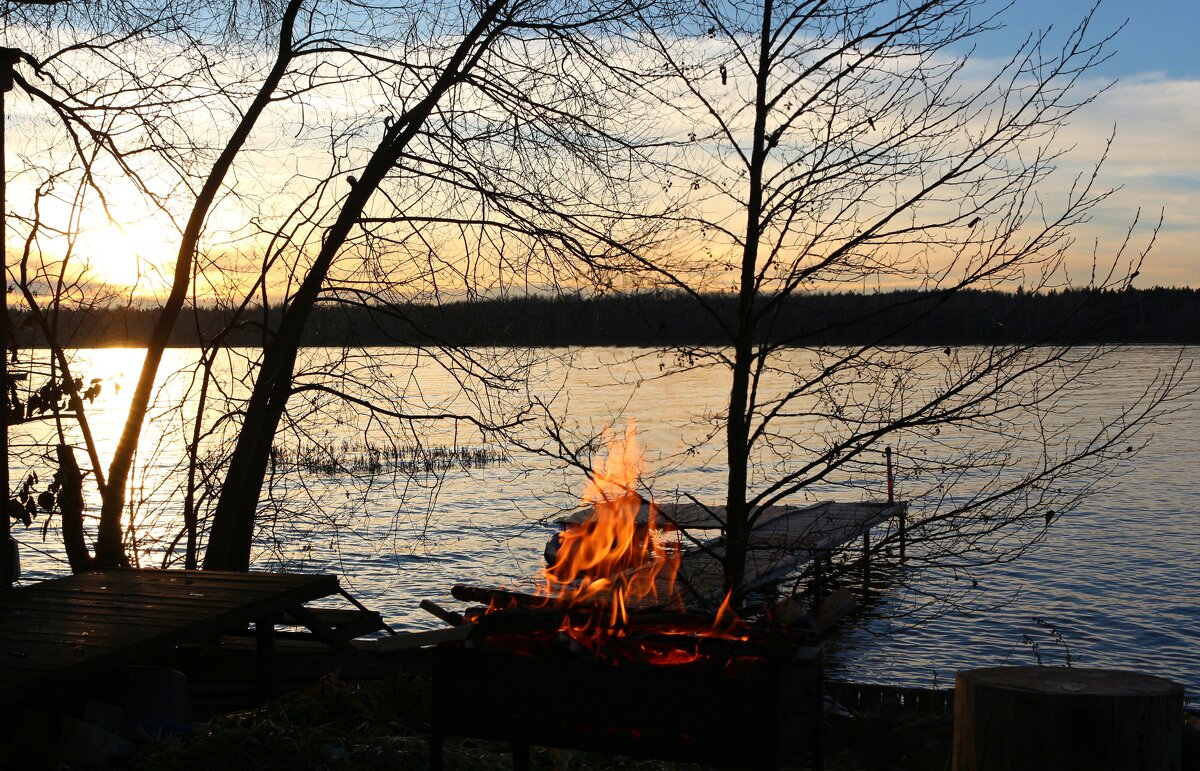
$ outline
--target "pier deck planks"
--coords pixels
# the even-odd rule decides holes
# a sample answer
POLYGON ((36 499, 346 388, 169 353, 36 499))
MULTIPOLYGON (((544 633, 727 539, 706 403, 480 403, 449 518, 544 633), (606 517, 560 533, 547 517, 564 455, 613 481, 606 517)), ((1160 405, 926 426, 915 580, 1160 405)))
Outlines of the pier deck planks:
MULTIPOLYGON (((746 586, 752 590, 776 583, 796 569, 830 553, 869 533, 873 527, 907 512, 907 503, 875 501, 853 503, 826 501, 804 506, 782 505, 771 506, 759 513, 751 531, 746 566, 746 586)), ((685 600, 708 604, 719 602, 724 594, 724 571, 720 561, 725 549, 724 537, 718 537, 695 544, 686 543, 674 591, 682 593, 685 600)), ((687 531, 724 529, 725 507, 685 503, 655 503, 655 525, 660 528, 673 526, 687 531)), ((586 520, 593 510, 586 506, 557 521, 563 527, 575 526, 586 520)), ((650 519, 651 504, 643 503, 635 518, 636 524, 647 525, 650 519)), ((669 596, 672 592, 660 582, 659 597, 669 596)))
MULTIPOLYGON (((865 535, 874 527, 904 512, 906 504, 879 502, 848 503, 827 501, 804 507, 772 507, 752 528, 747 552, 746 585, 751 589, 775 583, 795 569, 865 535)), ((719 558, 724 552, 724 540, 719 538, 707 543, 705 549, 691 548, 684 552, 677 587, 698 599, 709 601, 719 600, 724 591, 724 573, 719 558)))

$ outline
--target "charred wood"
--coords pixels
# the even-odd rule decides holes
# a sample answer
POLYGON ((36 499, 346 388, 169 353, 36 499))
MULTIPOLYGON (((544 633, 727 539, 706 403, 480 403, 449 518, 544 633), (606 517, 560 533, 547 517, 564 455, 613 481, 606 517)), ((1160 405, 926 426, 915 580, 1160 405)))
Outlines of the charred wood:
POLYGON ((540 608, 554 603, 553 599, 513 591, 465 585, 456 585, 451 588, 451 595, 460 601, 469 602, 483 603, 502 608, 540 608))

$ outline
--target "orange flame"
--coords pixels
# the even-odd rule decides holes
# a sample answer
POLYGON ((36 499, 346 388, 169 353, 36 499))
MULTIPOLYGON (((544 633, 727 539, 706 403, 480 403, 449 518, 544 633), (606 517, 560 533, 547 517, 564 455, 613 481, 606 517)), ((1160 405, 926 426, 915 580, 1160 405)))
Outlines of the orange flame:
POLYGON ((746 624, 737 613, 733 607, 732 598, 732 590, 726 595, 718 610, 712 627, 698 634, 704 637, 718 637, 744 640, 749 639, 748 629, 746 624))
MULTIPOLYGON (((602 659, 644 662, 659 665, 687 664, 707 657, 705 639, 749 640, 749 629, 733 609, 730 595, 726 597, 713 621, 685 610, 675 585, 682 554, 678 532, 669 521, 659 525, 659 507, 636 492, 646 463, 636 437, 636 422, 630 421, 622 438, 609 436, 605 457, 598 458, 581 501, 592 509, 587 519, 558 533, 558 546, 551 565, 543 571, 544 582, 538 592, 547 605, 567 610, 557 631, 602 659), (631 626, 629 610, 653 607, 666 613, 671 623, 649 623, 645 615, 631 626)), ((506 644, 513 650, 523 650, 528 643, 516 632, 506 644)), ((510 604, 494 597, 485 613, 505 610, 510 604)), ((491 643, 499 642, 499 636, 490 636, 491 643)))
POLYGON ((581 501, 592 506, 592 512, 585 522, 559 533, 559 546, 555 563, 544 570, 544 594, 559 603, 573 605, 601 604, 607 607, 607 626, 613 626, 627 622, 627 605, 654 603, 674 595, 674 580, 679 567, 680 551, 677 543, 669 544, 657 525, 657 511, 652 501, 645 501, 636 491, 645 463, 636 435, 636 422, 630 421, 623 438, 610 438, 605 457, 598 460, 581 501), (648 510, 644 523, 638 523, 638 517, 644 507, 648 510))

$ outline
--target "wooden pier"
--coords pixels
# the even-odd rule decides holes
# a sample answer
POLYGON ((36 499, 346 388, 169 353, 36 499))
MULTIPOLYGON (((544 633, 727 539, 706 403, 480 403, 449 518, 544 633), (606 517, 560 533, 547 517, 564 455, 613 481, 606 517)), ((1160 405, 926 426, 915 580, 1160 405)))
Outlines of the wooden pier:
MULTIPOLYGON (((776 506, 764 512, 750 532, 746 563, 745 582, 747 590, 761 589, 777 583, 801 567, 828 557, 835 551, 862 540, 865 559, 869 559, 870 544, 869 537, 872 528, 894 518, 898 520, 902 531, 908 504, 879 502, 847 503, 827 501, 807 506, 776 506)), ((684 552, 677 584, 683 594, 703 603, 719 601, 724 594, 724 570, 721 560, 725 551, 724 538, 718 538, 684 552)))
MULTIPOLYGON (((838 550, 847 549, 861 541, 865 566, 869 562, 871 529, 890 520, 896 520, 900 556, 904 556, 908 508, 906 502, 871 501, 854 503, 825 501, 803 506, 777 505, 758 513, 749 537, 745 578, 746 588, 751 591, 771 586, 810 563, 818 564, 838 550)), ((692 537, 697 543, 685 542, 679 573, 675 581, 676 590, 687 604, 710 605, 720 602, 725 592, 723 559, 726 539, 718 534, 714 537, 692 537)), ((719 531, 725 529, 725 507, 695 504, 645 504, 637 511, 635 523, 644 526, 649 526, 653 509, 655 527, 691 531, 719 531)), ((593 510, 587 506, 557 521, 564 528, 579 526, 593 510)))
POLYGON ((8 707, 37 693, 54 692, 83 678, 166 653, 183 643, 201 642, 218 634, 253 634, 256 639, 264 683, 270 683, 276 623, 306 627, 313 637, 338 648, 379 617, 360 607, 341 588, 335 575, 125 569, 87 572, 0 592, 0 707, 8 707), (363 611, 356 624, 329 623, 327 615, 305 606, 310 601, 341 594, 363 611))

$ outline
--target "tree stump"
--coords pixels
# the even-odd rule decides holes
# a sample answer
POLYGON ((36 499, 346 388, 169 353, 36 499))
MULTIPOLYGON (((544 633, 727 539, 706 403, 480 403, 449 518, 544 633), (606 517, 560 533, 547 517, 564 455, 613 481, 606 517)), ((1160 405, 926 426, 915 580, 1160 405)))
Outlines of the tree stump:
POLYGON ((1033 666, 985 668, 960 672, 956 681, 953 760, 954 771, 1065 771, 1069 769, 1137 771, 1177 771, 1181 764, 1183 686, 1163 678, 1126 671, 1033 666))

